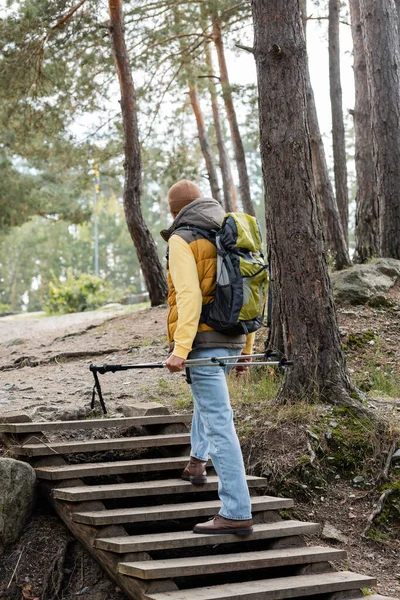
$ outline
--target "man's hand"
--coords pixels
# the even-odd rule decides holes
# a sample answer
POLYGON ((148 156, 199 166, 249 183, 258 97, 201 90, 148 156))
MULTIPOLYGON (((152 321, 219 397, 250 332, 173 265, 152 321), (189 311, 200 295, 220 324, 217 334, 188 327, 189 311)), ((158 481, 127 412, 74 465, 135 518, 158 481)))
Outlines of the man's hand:
POLYGON ((244 373, 248 371, 249 370, 249 366, 243 363, 247 363, 252 362, 252 358, 244 354, 242 354, 241 358, 239 358, 235 367, 236 375, 238 377, 244 375, 244 373))
POLYGON ((172 354, 173 355, 170 355, 165 364, 169 371, 172 373, 183 371, 185 367, 185 360, 179 357, 172 354))

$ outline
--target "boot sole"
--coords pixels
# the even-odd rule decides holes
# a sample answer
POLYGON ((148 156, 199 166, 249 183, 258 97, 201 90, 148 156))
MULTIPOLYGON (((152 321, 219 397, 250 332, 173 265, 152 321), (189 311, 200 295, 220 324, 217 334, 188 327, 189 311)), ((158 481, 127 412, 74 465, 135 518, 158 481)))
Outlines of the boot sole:
POLYGON ((206 483, 207 483, 207 477, 203 476, 204 477, 197 477, 181 476, 181 479, 186 481, 190 481, 193 485, 202 485, 206 483))
POLYGON ((235 528, 229 529, 228 528, 222 529, 212 529, 214 530, 206 529, 193 529, 193 533, 198 534, 208 534, 212 535, 217 534, 226 534, 230 533, 235 534, 241 536, 247 536, 253 533, 253 527, 249 528, 243 528, 233 529, 235 528))

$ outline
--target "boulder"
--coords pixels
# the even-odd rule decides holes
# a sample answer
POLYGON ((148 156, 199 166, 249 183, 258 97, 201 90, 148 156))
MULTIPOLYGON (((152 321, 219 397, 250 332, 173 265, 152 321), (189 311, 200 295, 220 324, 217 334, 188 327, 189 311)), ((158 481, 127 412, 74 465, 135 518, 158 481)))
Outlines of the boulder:
POLYGON ((385 295, 395 284, 400 277, 400 260, 381 258, 370 263, 361 265, 356 265, 343 271, 333 273, 331 277, 335 300, 339 302, 351 304, 362 304, 381 305, 390 304, 385 295))
POLYGON ((2 554, 6 546, 17 540, 21 533, 32 508, 33 503, 35 482, 36 479, 35 472, 29 464, 9 458, 0 458, 0 555, 2 554))

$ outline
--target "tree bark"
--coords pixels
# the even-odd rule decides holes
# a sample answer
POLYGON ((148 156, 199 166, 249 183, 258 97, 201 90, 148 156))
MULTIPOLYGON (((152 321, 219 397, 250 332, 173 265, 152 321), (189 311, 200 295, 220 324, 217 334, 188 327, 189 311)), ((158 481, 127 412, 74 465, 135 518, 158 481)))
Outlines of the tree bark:
POLYGON ((236 114, 233 102, 232 91, 229 80, 224 48, 221 26, 219 20, 215 19, 213 25, 213 40, 215 44, 217 52, 222 90, 227 117, 230 129, 236 165, 238 170, 240 194, 244 212, 254 216, 255 212, 250 192, 250 187, 245 155, 242 139, 240 133, 236 114))
POLYGON ((356 246, 354 258, 355 262, 364 263, 370 259, 379 255, 379 232, 378 203, 375 185, 373 147, 371 123, 371 109, 369 95, 365 53, 360 10, 360 0, 349 0, 350 9, 354 56, 355 102, 354 115, 355 139, 355 160, 357 183, 356 208, 355 237, 356 246))
POLYGON ((224 206, 226 212, 234 212, 235 208, 232 195, 232 187, 234 189, 227 150, 225 144, 218 103, 218 96, 214 79, 215 75, 213 64, 211 49, 210 45, 206 44, 205 48, 206 56, 206 62, 208 70, 208 87, 211 98, 212 110, 219 157, 219 164, 221 172, 223 184, 224 206))
MULTIPOLYGON (((311 82, 308 63, 307 61, 306 81, 307 89, 307 110, 311 144, 312 165, 317 202, 321 210, 322 221, 326 247, 331 253, 334 261, 335 267, 338 270, 351 266, 351 262, 335 196, 329 175, 324 146, 320 130, 314 94, 311 82)), ((302 0, 300 4, 304 31, 306 35, 307 17, 307 0, 302 0)))
POLYGON ((201 149, 206 165, 212 196, 215 199, 222 204, 220 190, 216 168, 212 151, 206 132, 206 128, 202 111, 200 105, 197 86, 193 83, 189 81, 189 94, 190 100, 196 120, 199 140, 201 149))
POLYGON ((394 0, 362 0, 360 4, 367 71, 371 105, 372 135, 373 140, 376 183, 379 211, 380 254, 385 257, 400 259, 400 97, 400 54, 398 16, 394 0))
POLYGON ((342 227, 346 242, 348 245, 348 221, 349 215, 348 204, 347 166, 346 161, 345 135, 343 115, 342 96, 342 92, 340 76, 340 50, 339 37, 340 15, 340 0, 329 0, 329 70, 330 90, 332 121, 332 132, 336 199, 342 224, 342 227))
POLYGON ((152 306, 156 306, 165 303, 168 291, 166 277, 158 256, 155 243, 145 223, 141 209, 141 194, 142 190, 141 169, 141 154, 137 118, 135 89, 125 43, 122 4, 122 0, 109 0, 110 27, 113 51, 119 81, 121 96, 121 103, 124 137, 125 166, 124 209, 128 228, 137 252, 138 258, 152 306))
POLYGON ((311 402, 321 399, 333 404, 350 406, 363 413, 362 405, 349 395, 354 392, 347 374, 326 260, 324 255, 322 230, 318 215, 312 169, 310 141, 307 119, 307 56, 298 0, 252 0, 255 37, 255 54, 259 93, 261 154, 266 195, 266 212, 267 236, 274 287, 279 289, 279 309, 283 326, 285 355, 294 360, 294 366, 286 371, 279 397, 281 401, 305 400, 311 402))

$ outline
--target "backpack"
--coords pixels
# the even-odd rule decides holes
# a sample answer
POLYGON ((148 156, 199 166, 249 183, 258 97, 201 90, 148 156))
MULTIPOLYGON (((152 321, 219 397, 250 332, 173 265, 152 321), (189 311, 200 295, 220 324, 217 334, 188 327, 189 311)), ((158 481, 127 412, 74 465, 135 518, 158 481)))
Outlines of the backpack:
POLYGON ((221 226, 218 230, 206 230, 196 226, 188 225, 178 227, 176 231, 182 229, 191 230, 203 236, 215 245, 217 250, 217 260, 216 287, 214 299, 210 304, 203 305, 201 314, 200 323, 205 323, 213 329, 229 335, 247 334, 255 331, 262 326, 268 287, 268 268, 261 250, 262 241, 260 227, 256 218, 244 213, 232 213, 226 214, 221 226))

